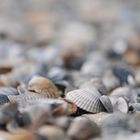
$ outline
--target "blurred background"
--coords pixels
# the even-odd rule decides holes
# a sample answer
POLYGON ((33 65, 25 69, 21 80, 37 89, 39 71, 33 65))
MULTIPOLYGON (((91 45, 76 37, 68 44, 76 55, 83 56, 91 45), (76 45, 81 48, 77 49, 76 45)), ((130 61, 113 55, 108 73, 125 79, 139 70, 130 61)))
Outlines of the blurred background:
POLYGON ((140 0, 67 0, 0 0, 0 67, 11 67, 14 69, 13 76, 16 72, 16 79, 21 80, 21 76, 26 77, 27 73, 32 75, 37 74, 44 75, 43 70, 46 71, 55 66, 66 68, 69 70, 80 70, 84 74, 89 74, 94 69, 93 75, 98 76, 102 76, 101 68, 105 70, 107 66, 116 63, 121 63, 133 66, 134 68, 139 67, 140 61, 140 0), (19 76, 17 73, 20 72, 19 76))

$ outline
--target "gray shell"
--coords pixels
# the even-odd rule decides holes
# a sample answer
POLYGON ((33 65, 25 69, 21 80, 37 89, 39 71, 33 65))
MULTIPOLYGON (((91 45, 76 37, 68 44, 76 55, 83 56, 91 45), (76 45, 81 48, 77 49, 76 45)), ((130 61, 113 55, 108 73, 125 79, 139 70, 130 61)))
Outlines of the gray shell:
POLYGON ((92 88, 92 90, 85 88, 86 89, 82 89, 74 90, 72 91, 67 93, 66 95, 66 99, 67 99, 73 102, 80 108, 87 111, 92 113, 96 113, 105 111, 105 109, 100 100, 101 95, 100 94, 96 89, 92 88))

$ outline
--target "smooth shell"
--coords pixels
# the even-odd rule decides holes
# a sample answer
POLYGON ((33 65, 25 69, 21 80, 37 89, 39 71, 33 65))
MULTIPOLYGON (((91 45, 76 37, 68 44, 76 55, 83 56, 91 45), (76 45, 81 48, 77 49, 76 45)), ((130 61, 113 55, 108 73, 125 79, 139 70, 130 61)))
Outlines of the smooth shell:
POLYGON ((100 100, 103 105, 108 112, 111 113, 113 112, 113 107, 111 102, 108 96, 103 95, 103 96, 100 97, 100 100))
POLYGON ((105 111, 105 109, 102 104, 100 100, 101 95, 100 94, 96 89, 92 88, 92 90, 85 88, 87 89, 82 89, 74 90, 70 92, 69 91, 66 95, 66 99, 67 99, 73 102, 80 108, 84 110, 92 113, 96 113, 105 111))
POLYGON ((86 140, 93 137, 97 136, 100 132, 100 130, 96 123, 94 122, 89 120, 89 119, 82 117, 77 117, 71 124, 69 129, 67 133, 69 134, 67 135, 73 139, 80 140, 86 140))

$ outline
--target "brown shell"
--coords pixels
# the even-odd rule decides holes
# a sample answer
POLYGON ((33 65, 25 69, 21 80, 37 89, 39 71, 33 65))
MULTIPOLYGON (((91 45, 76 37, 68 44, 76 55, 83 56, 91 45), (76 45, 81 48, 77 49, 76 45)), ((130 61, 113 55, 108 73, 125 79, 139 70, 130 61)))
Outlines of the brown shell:
POLYGON ((87 111, 92 113, 96 113, 105 111, 105 109, 100 100, 101 95, 100 94, 95 88, 90 89, 84 88, 86 89, 82 89, 74 90, 72 91, 67 93, 66 95, 66 99, 67 99, 73 102, 80 108, 87 111))
POLYGON ((56 98, 60 96, 57 89, 53 83, 48 79, 44 77, 38 76, 36 76, 32 78, 29 82, 28 86, 28 90, 37 92, 38 93, 42 94, 49 98, 56 98))

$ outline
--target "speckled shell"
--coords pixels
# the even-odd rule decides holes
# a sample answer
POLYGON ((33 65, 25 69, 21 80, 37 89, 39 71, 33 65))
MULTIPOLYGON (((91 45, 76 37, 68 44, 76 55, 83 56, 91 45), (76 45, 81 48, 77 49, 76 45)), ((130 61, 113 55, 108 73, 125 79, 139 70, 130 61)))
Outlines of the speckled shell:
POLYGON ((29 82, 28 86, 28 90, 37 92, 38 93, 42 94, 49 98, 56 98, 60 96, 60 95, 57 90, 57 89, 53 83, 48 79, 44 77, 38 76, 36 76, 32 78, 29 82))
POLYGON ((100 101, 100 99, 98 99, 102 96, 100 94, 96 89, 92 88, 92 90, 86 88, 84 89, 73 90, 73 91, 67 93, 66 95, 66 99, 67 99, 73 102, 80 108, 87 111, 92 113, 96 113, 100 112, 105 111, 105 109, 100 101))

